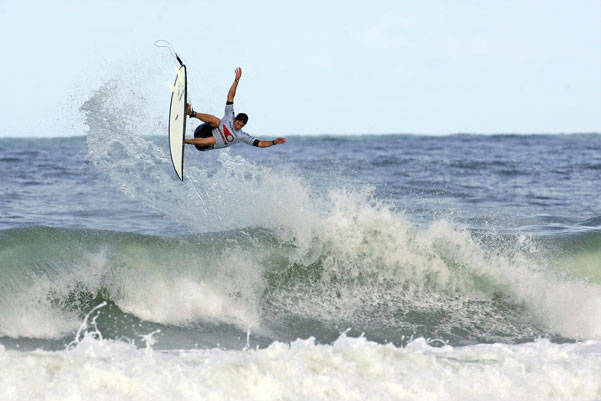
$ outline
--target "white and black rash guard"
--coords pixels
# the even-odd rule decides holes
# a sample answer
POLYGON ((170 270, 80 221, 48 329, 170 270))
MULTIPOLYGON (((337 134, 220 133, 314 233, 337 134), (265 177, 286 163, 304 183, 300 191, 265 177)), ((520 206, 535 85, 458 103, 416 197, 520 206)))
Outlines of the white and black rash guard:
POLYGON ((259 141, 247 133, 241 130, 236 131, 234 128, 234 121, 235 115, 232 103, 227 102, 225 108, 225 112, 220 125, 212 131, 212 134, 215 139, 214 149, 225 148, 237 143, 245 143, 249 145, 257 146, 259 141))

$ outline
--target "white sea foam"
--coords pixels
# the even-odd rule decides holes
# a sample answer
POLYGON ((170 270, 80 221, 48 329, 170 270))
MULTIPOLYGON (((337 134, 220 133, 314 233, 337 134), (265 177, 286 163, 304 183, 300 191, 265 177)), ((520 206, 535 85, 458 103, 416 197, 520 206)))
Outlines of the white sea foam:
POLYGON ((43 351, 23 352, 0 349, 0 393, 5 401, 85 399, 90 400, 304 400, 517 400, 592 400, 601 398, 601 341, 558 345, 545 340, 519 345, 500 344, 434 348, 421 338, 402 348, 374 343, 361 338, 350 338, 344 335, 331 345, 318 345, 312 339, 298 340, 290 344, 275 342, 265 349, 242 351, 211 350, 155 351, 151 348, 139 349, 127 343, 100 339, 89 334, 71 350, 51 352, 43 351))

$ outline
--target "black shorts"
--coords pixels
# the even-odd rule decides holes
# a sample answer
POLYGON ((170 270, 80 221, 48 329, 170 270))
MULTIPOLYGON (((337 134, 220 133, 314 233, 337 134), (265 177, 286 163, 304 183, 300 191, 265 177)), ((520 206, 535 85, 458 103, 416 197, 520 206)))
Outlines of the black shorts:
MULTIPOLYGON (((213 137, 212 133, 213 129, 208 123, 203 123, 195 129, 194 134, 194 138, 208 138, 213 137)), ((210 145, 206 146, 195 145, 196 148, 200 151, 204 151, 208 150, 213 149, 214 145, 210 145)))

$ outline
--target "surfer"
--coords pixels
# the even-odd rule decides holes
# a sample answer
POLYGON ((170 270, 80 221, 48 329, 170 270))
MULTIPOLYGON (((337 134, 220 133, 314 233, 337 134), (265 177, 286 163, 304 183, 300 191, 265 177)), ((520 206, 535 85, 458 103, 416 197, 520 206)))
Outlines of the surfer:
POLYGON ((264 141, 256 139, 241 129, 248 123, 248 116, 244 113, 234 114, 233 103, 237 87, 242 74, 242 70, 239 66, 235 71, 235 79, 231 87, 228 92, 224 116, 220 119, 210 114, 198 113, 193 110, 191 104, 188 104, 186 112, 190 118, 196 118, 204 122, 194 131, 194 139, 184 139, 184 143, 195 145, 196 148, 201 151, 228 147, 236 143, 245 143, 257 147, 264 148, 286 143, 286 139, 280 137, 270 141, 264 141))

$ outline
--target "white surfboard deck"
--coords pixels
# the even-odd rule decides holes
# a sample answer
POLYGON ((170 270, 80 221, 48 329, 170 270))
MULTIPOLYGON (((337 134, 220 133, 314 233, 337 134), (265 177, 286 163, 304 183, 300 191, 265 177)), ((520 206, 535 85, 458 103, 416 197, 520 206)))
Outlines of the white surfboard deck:
POLYGON ((186 66, 182 64, 179 70, 176 66, 177 75, 173 86, 170 85, 172 92, 170 107, 169 130, 169 144, 171 159, 178 178, 183 181, 184 144, 186 124, 187 85, 186 66))

